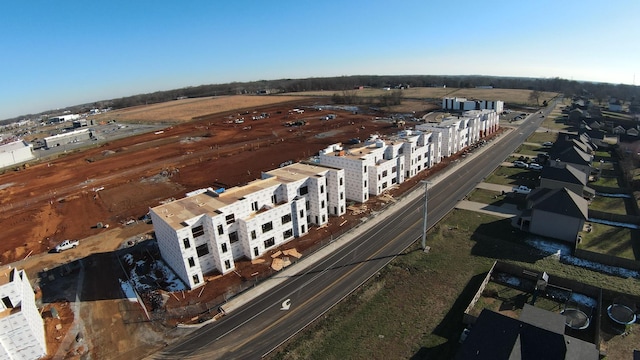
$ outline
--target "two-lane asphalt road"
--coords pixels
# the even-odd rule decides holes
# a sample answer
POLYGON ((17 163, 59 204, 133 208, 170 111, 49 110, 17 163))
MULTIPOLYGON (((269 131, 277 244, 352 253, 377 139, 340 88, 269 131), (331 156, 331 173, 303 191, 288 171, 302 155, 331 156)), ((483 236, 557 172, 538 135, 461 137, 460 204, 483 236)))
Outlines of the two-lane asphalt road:
MULTIPOLYGON (((361 285, 394 258, 422 236, 422 208, 425 198, 419 197, 397 212, 320 261, 310 266, 301 273, 286 280, 281 285, 221 319, 198 330, 152 357, 158 359, 201 359, 232 358, 253 359, 263 357, 319 317, 361 285)), ((466 195, 522 143, 539 126, 543 119, 539 114, 532 114, 526 122, 500 140, 489 143, 490 147, 470 161, 454 165, 458 168, 445 179, 432 186, 429 191, 428 227, 432 226, 441 219, 466 195)))

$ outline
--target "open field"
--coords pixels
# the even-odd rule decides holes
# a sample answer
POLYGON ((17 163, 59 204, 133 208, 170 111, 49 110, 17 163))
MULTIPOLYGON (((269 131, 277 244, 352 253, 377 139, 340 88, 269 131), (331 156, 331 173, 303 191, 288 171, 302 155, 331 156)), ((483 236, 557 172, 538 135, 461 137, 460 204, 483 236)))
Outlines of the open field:
MULTIPOLYGON (((640 284, 634 279, 626 279, 610 276, 573 266, 564 265, 553 259, 543 257, 521 242, 526 235, 512 228, 509 220, 463 210, 454 210, 429 232, 427 240, 431 250, 426 255, 415 246, 399 256, 377 276, 372 279, 271 357, 275 359, 367 359, 374 358, 451 359, 459 347, 458 338, 463 328, 462 314, 495 259, 598 286, 605 284, 608 288, 640 295, 640 284)), ((634 346, 634 339, 618 337, 614 339, 624 350, 634 346)), ((628 359, 628 354, 618 353, 610 349, 608 359, 628 359)))
POLYGON ((190 121, 195 118, 218 113, 222 113, 230 111, 264 106, 292 101, 301 100, 299 96, 264 96, 239 95, 235 96, 226 96, 184 99, 148 105, 138 106, 112 111, 103 114, 97 115, 93 118, 99 121, 116 120, 120 122, 132 122, 177 123, 190 121))
MULTIPOLYGON (((539 106, 528 99, 532 90, 510 89, 498 89, 458 88, 426 87, 414 87, 407 89, 401 90, 404 98, 441 99, 444 97, 462 97, 470 99, 489 100, 501 100, 508 104, 539 106)), ((346 90, 355 92, 356 96, 367 97, 377 97, 387 94, 389 90, 368 88, 357 90, 346 90)), ((342 91, 311 91, 307 92, 295 93, 307 96, 331 96, 334 94, 342 94, 342 91)), ((545 100, 549 101, 559 94, 551 92, 543 92, 540 98, 540 105, 545 100)))

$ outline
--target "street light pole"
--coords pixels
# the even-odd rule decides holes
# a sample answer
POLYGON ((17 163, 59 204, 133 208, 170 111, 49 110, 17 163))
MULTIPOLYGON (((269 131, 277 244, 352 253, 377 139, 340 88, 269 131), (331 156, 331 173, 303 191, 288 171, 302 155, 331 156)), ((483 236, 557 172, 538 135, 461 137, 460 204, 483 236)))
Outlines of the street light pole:
POLYGON ((426 180, 422 180, 424 181, 420 181, 425 184, 424 194, 425 204, 424 202, 423 224, 423 231, 421 244, 423 251, 426 251, 426 244, 427 222, 427 215, 428 193, 428 186, 430 182, 426 180))

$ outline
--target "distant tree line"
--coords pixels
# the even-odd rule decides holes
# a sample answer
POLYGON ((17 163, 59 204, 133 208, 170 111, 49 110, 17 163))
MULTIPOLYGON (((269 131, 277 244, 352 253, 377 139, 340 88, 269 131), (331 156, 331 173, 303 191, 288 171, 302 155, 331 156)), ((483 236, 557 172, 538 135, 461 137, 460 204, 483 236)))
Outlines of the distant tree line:
MULTIPOLYGON (((145 94, 141 94, 70 107, 64 110, 80 113, 97 107, 101 108, 110 107, 115 109, 162 102, 186 97, 191 98, 243 94, 272 93, 289 93, 324 90, 337 91, 332 98, 337 102, 349 102, 349 98, 359 101, 372 101, 357 98, 352 90, 361 86, 374 88, 395 87, 401 84, 410 87, 435 87, 472 88, 478 86, 491 86, 495 88, 526 89, 541 92, 545 91, 558 92, 568 96, 587 96, 602 104, 611 97, 633 103, 640 103, 640 87, 631 85, 587 82, 554 78, 543 79, 511 77, 479 76, 393 75, 359 75, 355 76, 347 76, 320 78, 264 80, 249 82, 237 82, 196 86, 145 94)), ((391 92, 387 95, 376 99, 378 105, 389 106, 401 100, 401 94, 391 92)), ((30 114, 5 121, 10 122, 36 116, 30 114)))
POLYGON ((376 106, 381 107, 385 107, 402 104, 403 94, 401 90, 397 90, 389 91, 384 94, 377 97, 359 97, 356 90, 343 90, 342 92, 333 94, 331 98, 334 104, 364 105, 376 106))
MULTIPOLYGON (((297 92, 326 90, 337 91, 339 96, 333 98, 345 100, 356 95, 352 90, 360 86, 376 88, 389 87, 393 88, 400 84, 411 87, 436 87, 473 88, 477 86, 491 86, 495 88, 523 89, 534 90, 541 92, 548 91, 561 93, 568 97, 575 96, 586 96, 594 99, 599 102, 607 101, 611 96, 624 101, 640 100, 640 87, 632 85, 584 82, 557 78, 544 79, 509 77, 475 76, 443 76, 421 75, 389 76, 360 75, 356 76, 348 76, 321 78, 263 80, 252 82, 238 82, 223 84, 204 85, 137 95, 110 100, 110 107, 119 108, 156 103, 184 97, 201 97, 243 94, 255 94, 260 92, 277 93, 293 93, 297 92)), ((377 99, 382 103, 392 104, 398 100, 399 94, 392 92, 384 99, 377 99)))

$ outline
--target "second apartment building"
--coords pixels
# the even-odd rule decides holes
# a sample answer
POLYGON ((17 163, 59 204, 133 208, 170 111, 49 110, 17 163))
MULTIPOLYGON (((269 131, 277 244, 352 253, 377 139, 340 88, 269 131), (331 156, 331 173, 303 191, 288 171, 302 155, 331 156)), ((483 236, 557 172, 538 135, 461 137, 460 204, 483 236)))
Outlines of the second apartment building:
POLYGON ((318 158, 320 164, 344 169, 347 180, 346 193, 347 199, 362 203, 367 201, 370 196, 377 196, 393 185, 402 183, 407 179, 414 176, 419 172, 439 162, 441 158, 441 134, 434 132, 412 131, 406 130, 387 139, 382 139, 377 136, 373 136, 362 145, 346 149, 340 144, 334 144, 321 151, 318 158))
POLYGON ((224 274, 235 269, 235 260, 242 258, 254 259, 267 251, 292 239, 307 234, 311 225, 322 225, 328 222, 328 215, 340 216, 346 212, 345 173, 342 169, 298 163, 264 173, 261 179, 253 181, 244 186, 231 188, 221 193, 213 191, 197 192, 190 196, 149 209, 162 258, 191 290, 204 284, 204 275, 217 271, 224 274))

